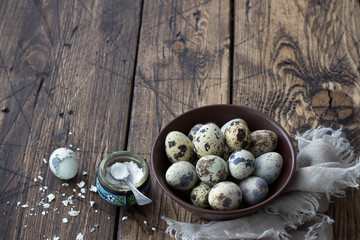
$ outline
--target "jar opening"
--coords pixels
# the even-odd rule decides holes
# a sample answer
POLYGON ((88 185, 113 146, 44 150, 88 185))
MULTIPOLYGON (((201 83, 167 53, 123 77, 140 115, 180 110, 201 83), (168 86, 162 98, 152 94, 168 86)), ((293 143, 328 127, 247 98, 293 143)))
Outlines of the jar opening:
MULTIPOLYGON (((119 151, 110 154, 103 159, 99 165, 98 172, 98 176, 101 183, 113 191, 125 192, 131 190, 125 182, 115 179, 111 173, 111 167, 116 165, 117 163, 117 167, 128 167, 129 173, 128 180, 132 182, 137 188, 144 184, 147 179, 149 175, 149 169, 147 164, 145 160, 138 155, 134 153, 126 151, 119 151)), ((121 174, 121 172, 117 172, 115 173, 121 174)), ((120 171, 119 169, 116 171, 120 171)))

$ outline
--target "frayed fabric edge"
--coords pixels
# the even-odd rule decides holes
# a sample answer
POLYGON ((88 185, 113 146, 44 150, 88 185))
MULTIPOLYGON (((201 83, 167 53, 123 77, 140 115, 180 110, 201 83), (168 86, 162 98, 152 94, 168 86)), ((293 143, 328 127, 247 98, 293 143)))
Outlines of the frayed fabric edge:
POLYGON ((321 139, 325 136, 327 135, 332 136, 338 138, 344 138, 344 135, 341 128, 337 130, 333 130, 333 129, 329 127, 320 126, 315 129, 309 130, 308 130, 300 136, 300 134, 298 131, 296 134, 296 139, 299 138, 305 142, 301 144, 311 143, 310 142, 317 139, 321 139))
MULTIPOLYGON (((166 229, 165 233, 169 234, 169 236, 177 240, 179 239, 186 240, 210 239, 215 239, 211 236, 206 236, 199 233, 201 232, 198 228, 194 229, 191 229, 191 226, 204 227, 209 227, 215 222, 211 222, 204 224, 195 224, 197 225, 192 224, 182 223, 163 216, 162 219, 165 220, 168 225, 166 229)), ((260 239, 258 234, 250 233, 231 233, 224 229, 224 237, 221 239, 260 239)), ((274 230, 274 234, 270 236, 284 236, 285 233, 280 232, 276 234, 274 230)), ((284 238, 275 238, 281 240, 284 238)))
POLYGON ((332 148, 337 157, 342 160, 338 162, 347 167, 354 165, 353 158, 354 160, 354 152, 349 142, 346 138, 341 128, 337 130, 334 130, 331 128, 320 126, 315 129, 307 131, 301 135, 298 131, 295 136, 295 139, 298 143, 299 152, 300 151, 312 142, 315 141, 321 140, 332 148))
POLYGON ((256 239, 270 238, 273 239, 285 240, 289 240, 292 239, 291 235, 285 231, 281 231, 272 229, 270 229, 266 231, 261 235, 256 239))
POLYGON ((334 223, 335 221, 328 216, 324 214, 317 214, 317 218, 318 216, 321 220, 321 221, 316 223, 310 227, 309 226, 308 231, 306 235, 305 236, 305 240, 314 240, 318 239, 319 233, 319 229, 325 224, 330 224, 330 225, 334 223))
POLYGON ((359 189, 359 183, 358 179, 360 176, 360 158, 359 158, 355 161, 355 165, 346 169, 344 169, 344 174, 334 181, 334 183, 329 186, 326 192, 326 197, 327 195, 328 200, 330 200, 332 196, 337 197, 345 197, 346 195, 345 189, 349 187, 355 188, 359 189))
MULTIPOLYGON (((179 239, 186 240, 211 239, 214 237, 201 235, 200 236, 199 232, 192 231, 189 229, 190 225, 185 223, 178 222, 164 216, 161 219, 165 220, 168 225, 166 229, 165 233, 169 234, 169 236, 177 240, 179 239)), ((269 230, 264 231, 261 235, 253 233, 248 233, 244 232, 235 234, 231 233, 226 230, 224 232, 224 239, 257 239, 270 238, 276 240, 287 240, 291 239, 291 235, 284 230, 269 229, 269 230)), ((197 224, 201 227, 205 225, 209 227, 213 224, 210 222, 206 224, 197 224)))
POLYGON ((319 208, 319 204, 318 199, 320 199, 321 195, 322 194, 306 192, 308 193, 305 193, 301 203, 301 206, 297 209, 290 213, 286 214, 280 213, 279 209, 273 208, 270 204, 270 206, 265 208, 265 212, 272 214, 278 215, 283 219, 284 219, 286 226, 290 227, 290 228, 294 229, 298 228, 296 226, 303 224, 306 220, 310 219, 314 216, 315 216, 317 211, 319 208))

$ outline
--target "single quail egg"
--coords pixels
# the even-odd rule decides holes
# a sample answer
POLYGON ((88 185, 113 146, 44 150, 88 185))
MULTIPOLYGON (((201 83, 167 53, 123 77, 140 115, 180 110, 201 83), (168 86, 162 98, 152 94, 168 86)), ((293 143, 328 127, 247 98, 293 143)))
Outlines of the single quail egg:
POLYGON ((228 161, 229 170, 231 175, 232 176, 236 179, 241 180, 246 178, 252 174, 255 168, 255 159, 251 152, 248 151, 243 149, 243 150, 236 151, 232 153, 228 161))
POLYGON ((166 154, 168 158, 172 163, 180 161, 185 161, 192 162, 195 158, 193 150, 193 145, 191 140, 184 134, 178 131, 173 131, 167 134, 165 141, 165 148, 166 154))
POLYGON ((196 124, 196 125, 192 127, 188 135, 188 137, 192 142, 195 137, 197 132, 203 125, 204 124, 196 124))
POLYGON ((255 158, 267 152, 271 152, 275 150, 277 146, 278 139, 277 134, 270 130, 257 130, 252 132, 251 133, 251 141, 249 149, 253 154, 255 158))
POLYGON ((250 206, 257 204, 263 201, 267 198, 269 190, 266 181, 261 178, 254 176, 252 176, 248 178, 242 181, 241 181, 239 185, 243 195, 243 199, 246 204, 250 206))
POLYGON ((259 177, 263 179, 269 184, 273 183, 276 179, 280 176, 283 165, 283 159, 281 155, 279 153, 275 152, 269 152, 258 156, 255 160, 255 171, 254 169, 253 175, 259 177))
POLYGON ((248 126, 245 120, 244 120, 240 118, 236 118, 234 119, 233 119, 225 123, 221 128, 221 132, 224 134, 225 134, 225 130, 228 125, 232 122, 235 121, 239 121, 245 125, 248 126))
POLYGON ((49 159, 49 165, 51 170, 54 174, 57 177, 64 180, 67 180, 72 178, 75 177, 78 171, 79 165, 75 152, 70 149, 64 148, 57 148, 51 155, 49 159))
POLYGON ((196 171, 198 176, 200 180, 207 184, 211 186, 215 185, 217 183, 226 179, 228 175, 228 168, 227 164, 225 160, 218 156, 212 155, 208 155, 199 159, 196 164, 196 171))
POLYGON ((228 124, 228 125, 225 130, 225 134, 224 134, 227 146, 233 151, 244 149, 246 149, 250 146, 251 138, 251 133, 249 129, 246 125, 239 121, 233 121, 228 124))
POLYGON ((205 208, 209 207, 208 197, 211 189, 211 187, 207 184, 203 182, 201 182, 198 186, 193 188, 190 194, 190 197, 192 204, 198 207, 205 208))
POLYGON ((193 141, 194 149, 194 151, 199 158, 200 158, 207 155, 214 155, 221 156, 224 150, 225 146, 225 139, 219 127, 214 123, 205 123, 197 132, 195 138, 193 141))
POLYGON ((198 179, 195 168, 196 167, 189 162, 185 161, 180 161, 174 163, 170 166, 166 172, 165 177, 167 183, 172 187, 180 191, 187 191, 193 188, 196 183, 198 179))
POLYGON ((228 181, 223 181, 225 182, 220 182, 213 186, 209 194, 209 203, 212 209, 217 210, 232 210, 237 209, 240 207, 242 200, 242 193, 240 187, 236 184, 232 182, 228 181))

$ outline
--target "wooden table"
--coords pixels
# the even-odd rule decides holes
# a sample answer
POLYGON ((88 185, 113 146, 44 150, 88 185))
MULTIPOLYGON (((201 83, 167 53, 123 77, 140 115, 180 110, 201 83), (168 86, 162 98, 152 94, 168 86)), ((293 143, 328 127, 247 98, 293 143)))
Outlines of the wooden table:
MULTIPOLYGON (((117 1, 85 0, 70 1, 0 0, 0 7, 0 171, 2 178, 0 185, 0 233, 1 239, 51 239, 55 236, 65 239, 74 239, 81 232, 85 239, 170 239, 165 233, 166 225, 160 216, 167 216, 180 221, 200 223, 201 219, 185 210, 165 195, 151 174, 152 189, 149 195, 154 201, 151 205, 129 209, 116 208, 102 200, 97 194, 88 190, 95 183, 96 167, 103 157, 116 150, 129 150, 139 154, 149 162, 152 143, 159 132, 171 119, 191 109, 210 104, 227 103, 252 107, 274 118, 294 137, 295 133, 315 128, 320 125, 343 128, 357 155, 360 153, 360 2, 355 0, 335 1, 308 0, 270 1, 251 0, 233 1, 212 0, 208 1, 144 1, 122 0, 117 1), (75 151, 80 163, 79 174, 70 181, 62 181, 51 173, 47 161, 52 151, 60 147, 68 147, 75 151), (47 209, 41 204, 51 192, 56 197, 47 209), (77 183, 82 181, 87 191, 82 199, 77 183), (74 194, 74 204, 66 206, 61 202, 74 194), (69 209, 80 211, 77 217, 68 216, 69 209), (67 217, 67 224, 61 221, 67 217), (96 202, 92 208, 90 201, 96 202), (70 186, 61 186, 65 182, 70 186)), ((335 199, 328 213, 335 220, 334 229, 336 239, 359 239, 360 209, 360 191, 348 189, 346 198, 335 199)))

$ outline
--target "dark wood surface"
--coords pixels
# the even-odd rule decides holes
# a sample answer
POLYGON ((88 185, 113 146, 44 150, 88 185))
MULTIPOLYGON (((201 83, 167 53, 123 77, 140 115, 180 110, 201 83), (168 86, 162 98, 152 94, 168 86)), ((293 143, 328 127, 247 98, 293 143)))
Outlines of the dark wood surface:
MULTIPOLYGON (((149 195, 154 201, 151 205, 129 209, 117 208, 101 200, 98 194, 88 191, 83 198, 79 197, 77 183, 84 181, 87 188, 95 184, 96 167, 103 157, 116 150, 129 150, 137 153, 149 161, 152 143, 159 132, 169 121, 180 114, 196 107, 218 103, 228 103, 252 107, 265 113, 280 123, 291 136, 320 125, 343 129, 358 156, 360 152, 360 2, 355 0, 341 1, 312 1, 298 0, 257 1, 253 0, 231 1, 129 1, 83 1, 20 1, 0 0, 0 176, 0 239, 51 239, 55 236, 65 239, 74 239, 81 232, 85 239, 170 239, 165 233, 166 225, 160 216, 167 216, 180 221, 201 223, 202 219, 180 207, 162 192, 151 172, 152 189, 149 195), (57 147, 68 147, 75 151, 80 163, 79 174, 65 187, 51 172, 46 161, 57 147), (56 196, 47 210, 40 204, 51 193, 56 196), (71 195, 75 195, 74 205, 65 206, 62 202, 71 195), (67 212, 72 208, 81 213, 76 217, 70 217, 67 212), (61 222, 66 217, 69 223, 61 222), (91 208, 90 201, 96 204, 91 208)), ((350 189, 346 198, 334 199, 328 213, 335 220, 334 229, 335 239, 360 239, 358 228, 360 220, 360 193, 355 189, 350 189)))

